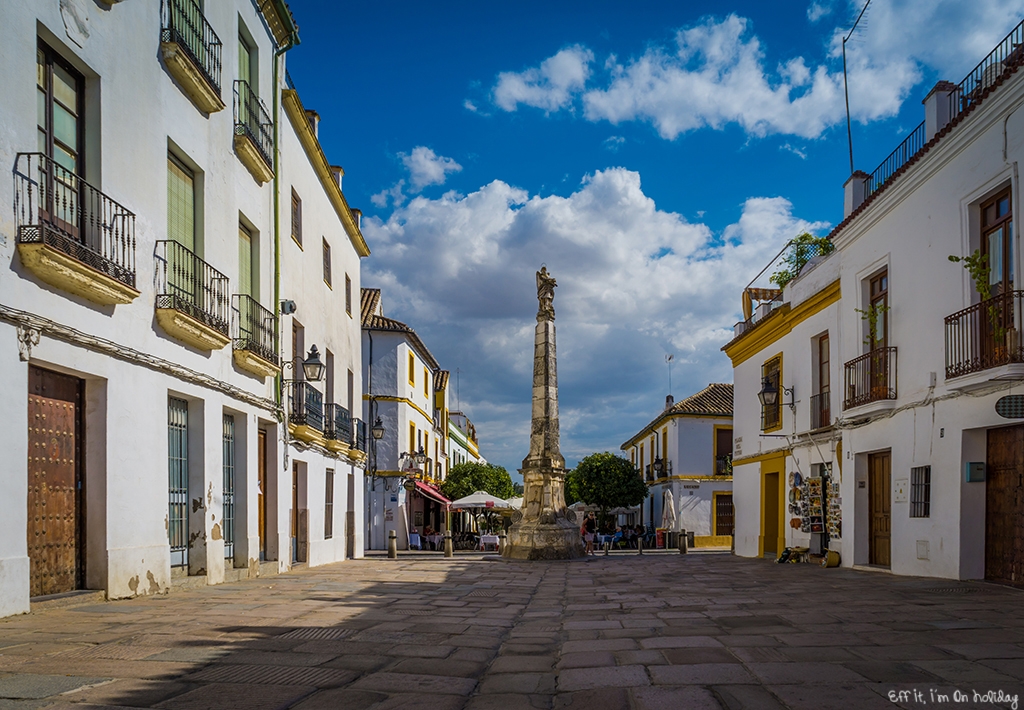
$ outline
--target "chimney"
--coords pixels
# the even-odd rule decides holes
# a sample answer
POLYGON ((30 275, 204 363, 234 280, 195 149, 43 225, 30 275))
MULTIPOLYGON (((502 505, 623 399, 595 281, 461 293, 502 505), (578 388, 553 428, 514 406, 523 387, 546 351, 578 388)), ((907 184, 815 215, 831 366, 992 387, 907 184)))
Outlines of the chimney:
POLYGON ((308 108, 305 112, 308 120, 315 136, 318 138, 318 128, 320 120, 320 115, 314 110, 308 108))
POLYGON ((953 110, 952 103, 952 98, 958 87, 949 81, 939 81, 933 88, 922 102, 925 107, 925 142, 929 141, 948 124, 951 119, 953 110))
POLYGON ((853 173, 844 185, 844 219, 857 209, 864 201, 867 195, 867 184, 870 176, 862 171, 857 170, 853 173))
POLYGON ((666 402, 665 409, 667 410, 673 406, 674 404, 674 399, 673 395, 670 394, 666 396, 666 402))
POLYGON ((340 190, 342 187, 342 179, 344 175, 344 169, 340 166, 332 165, 330 168, 340 190))
POLYGON ((357 208, 352 208, 351 210, 354 215, 356 219, 357 224, 357 228, 361 230, 361 225, 362 211, 357 208))

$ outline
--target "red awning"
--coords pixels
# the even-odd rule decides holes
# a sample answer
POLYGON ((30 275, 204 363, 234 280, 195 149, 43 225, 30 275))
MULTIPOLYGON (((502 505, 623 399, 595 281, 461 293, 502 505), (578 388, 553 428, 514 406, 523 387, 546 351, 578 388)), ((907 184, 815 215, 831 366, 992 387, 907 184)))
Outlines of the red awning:
POLYGON ((438 491, 430 486, 420 481, 415 481, 417 491, 423 495, 436 501, 441 503, 446 506, 450 505, 451 501, 445 497, 438 491))

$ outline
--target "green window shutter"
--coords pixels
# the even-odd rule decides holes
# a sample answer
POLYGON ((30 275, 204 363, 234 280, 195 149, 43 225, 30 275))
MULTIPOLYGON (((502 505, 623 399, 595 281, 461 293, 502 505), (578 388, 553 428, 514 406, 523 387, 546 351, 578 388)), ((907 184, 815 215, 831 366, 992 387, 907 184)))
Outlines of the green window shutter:
POLYGON ((191 251, 195 252, 195 202, 194 181, 193 174, 172 157, 168 156, 168 239, 178 242, 191 251))
POLYGON ((249 296, 253 296, 252 281, 252 240, 251 236, 246 229, 240 226, 239 231, 239 270, 238 293, 249 296))

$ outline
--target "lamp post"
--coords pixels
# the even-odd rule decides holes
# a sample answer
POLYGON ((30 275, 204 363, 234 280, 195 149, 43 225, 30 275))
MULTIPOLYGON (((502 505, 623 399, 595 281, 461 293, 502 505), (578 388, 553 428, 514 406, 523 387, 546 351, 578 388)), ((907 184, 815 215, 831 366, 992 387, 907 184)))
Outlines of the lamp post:
MULTIPOLYGON (((284 443, 284 466, 288 465, 289 457, 288 450, 290 442, 289 429, 290 408, 286 400, 285 389, 289 386, 303 381, 318 382, 322 380, 326 368, 320 357, 317 346, 313 343, 306 357, 301 364, 304 379, 281 379, 281 391, 280 395, 283 408, 283 414, 284 422, 282 438, 284 443)), ((295 363, 282 358, 282 369, 295 369, 295 363)))

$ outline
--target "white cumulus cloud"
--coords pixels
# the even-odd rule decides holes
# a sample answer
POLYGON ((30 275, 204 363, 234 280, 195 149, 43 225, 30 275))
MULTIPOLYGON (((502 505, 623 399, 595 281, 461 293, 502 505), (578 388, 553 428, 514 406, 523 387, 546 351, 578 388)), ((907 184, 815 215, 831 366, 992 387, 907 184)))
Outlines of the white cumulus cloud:
POLYGON ((412 189, 417 192, 430 185, 440 185, 445 183, 448 173, 462 171, 462 166, 452 158, 438 155, 430 148, 423 146, 417 146, 408 154, 399 154, 403 164, 409 172, 412 189))
POLYGON ((719 348, 731 338, 733 323, 739 318, 741 289, 790 238, 804 231, 823 231, 828 225, 804 221, 793 215, 790 202, 781 198, 748 198, 736 222, 720 233, 661 209, 642 190, 639 174, 619 167, 590 174, 570 196, 537 196, 497 180, 463 196, 451 192, 435 200, 416 196, 386 219, 365 218, 362 227, 375 252, 366 265, 364 285, 382 288, 388 314, 412 324, 445 368, 460 369, 462 405, 477 424, 487 458, 515 468, 528 449, 534 317, 537 308, 534 273, 544 262, 558 281, 555 303, 557 313, 562 449, 571 462, 595 450, 613 450, 663 407, 665 392, 664 353, 673 351, 680 365, 673 373, 677 399, 715 381, 731 381, 731 367, 719 348))
POLYGON ((564 49, 546 59, 537 67, 529 68, 521 72, 501 72, 492 91, 493 102, 504 111, 515 111, 520 104, 542 109, 549 112, 569 107, 575 93, 583 89, 591 73, 590 65, 594 57, 593 52, 579 45, 575 45, 564 49))

